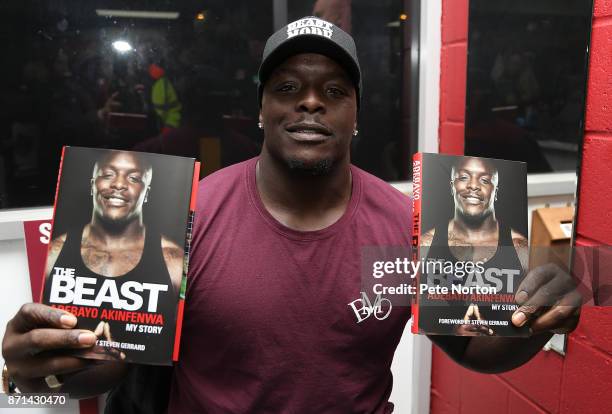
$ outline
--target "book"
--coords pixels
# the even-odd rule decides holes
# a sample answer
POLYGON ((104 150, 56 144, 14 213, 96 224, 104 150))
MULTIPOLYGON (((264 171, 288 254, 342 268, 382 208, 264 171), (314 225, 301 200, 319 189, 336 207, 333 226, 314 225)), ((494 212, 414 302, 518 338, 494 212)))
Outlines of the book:
POLYGON ((41 296, 42 303, 73 313, 78 318, 77 327, 93 331, 99 338, 92 348, 74 352, 79 357, 168 366, 178 359, 191 235, 200 165, 195 159, 137 152, 73 147, 64 147, 58 177, 50 242, 47 254, 41 296))
POLYGON ((529 336, 528 326, 514 327, 510 318, 518 306, 515 301, 516 291, 527 272, 528 260, 527 233, 527 170, 526 163, 477 157, 416 153, 413 158, 413 210, 414 214, 413 245, 413 261, 420 265, 415 280, 412 332, 426 335, 497 336, 529 336))

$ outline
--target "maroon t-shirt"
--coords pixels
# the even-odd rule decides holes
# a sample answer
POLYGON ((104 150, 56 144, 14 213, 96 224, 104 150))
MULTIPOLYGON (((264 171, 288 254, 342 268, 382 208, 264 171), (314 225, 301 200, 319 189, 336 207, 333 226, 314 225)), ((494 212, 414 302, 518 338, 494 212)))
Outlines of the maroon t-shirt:
POLYGON ((179 364, 175 367, 169 409, 173 413, 388 413, 394 408, 388 401, 392 386, 391 364, 394 352, 410 314, 409 307, 394 307, 386 320, 369 318, 359 323, 349 303, 361 297, 361 253, 364 246, 410 245, 412 218, 410 199, 379 179, 355 167, 351 167, 353 180, 352 195, 346 212, 336 223, 322 230, 305 232, 289 229, 275 220, 264 207, 256 187, 255 170, 256 158, 219 171, 200 182, 179 364))

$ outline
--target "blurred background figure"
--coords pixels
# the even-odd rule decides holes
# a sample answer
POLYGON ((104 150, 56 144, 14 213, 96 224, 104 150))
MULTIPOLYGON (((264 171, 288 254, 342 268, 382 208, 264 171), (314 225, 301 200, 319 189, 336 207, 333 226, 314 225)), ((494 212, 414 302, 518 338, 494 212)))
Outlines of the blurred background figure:
POLYGON ((158 117, 161 127, 162 134, 168 134, 171 130, 179 127, 181 123, 181 114, 182 106, 174 87, 166 75, 165 70, 155 62, 149 65, 148 71, 149 75, 154 81, 151 90, 151 99, 154 110, 158 117))
POLYGON ((351 4, 352 0, 317 0, 314 5, 313 11, 313 15, 333 23, 348 33, 352 33, 352 21, 351 4))

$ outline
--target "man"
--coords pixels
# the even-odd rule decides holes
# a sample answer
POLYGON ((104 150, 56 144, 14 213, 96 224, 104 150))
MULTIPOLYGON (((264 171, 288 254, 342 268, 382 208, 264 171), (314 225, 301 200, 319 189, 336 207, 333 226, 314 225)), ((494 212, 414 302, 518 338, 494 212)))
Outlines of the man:
MULTIPOLYGON (((391 412, 393 406, 388 400, 392 384, 390 369, 393 354, 410 314, 406 308, 394 308, 386 320, 369 319, 359 323, 348 304, 361 296, 360 264, 361 248, 370 245, 409 245, 411 224, 410 200, 380 180, 350 165, 349 145, 357 127, 357 114, 361 93, 361 74, 352 38, 328 22, 309 17, 290 24, 269 38, 260 70, 260 124, 266 136, 260 157, 225 169, 202 181, 194 230, 180 361, 174 368, 168 412, 290 412, 301 413, 324 412, 391 412)), ((70 329, 75 320, 37 305, 27 305, 9 322, 3 348, 9 372, 20 386, 25 383, 29 390, 46 388, 39 377, 58 372, 69 373, 62 391, 82 395, 110 388, 125 376, 125 368, 116 362, 94 367, 85 362, 47 357, 40 361, 23 355, 23 351, 87 346, 89 342, 70 329), (46 336, 26 334, 34 327, 53 327, 46 336), (99 376, 94 384, 83 385, 93 372, 99 376), (81 376, 81 387, 77 387, 74 379, 81 376)), ((475 338, 450 338, 440 343, 459 362, 485 370, 508 369, 527 360, 540 348, 548 334, 527 342, 500 341, 498 345, 475 338)), ((550 316, 539 324, 545 330, 576 323, 550 316)), ((529 297, 540 284, 540 276, 527 288, 529 297)), ((520 308, 530 316, 534 311, 520 308)))
POLYGON ((528 257, 527 238, 498 220, 495 211, 495 204, 499 187, 499 178, 497 169, 487 160, 471 157, 461 158, 451 169, 451 191, 454 202, 454 217, 440 228, 433 228, 423 235, 422 246, 441 245, 448 246, 452 255, 458 260, 489 261, 498 251, 498 245, 513 245, 516 250, 516 259, 520 261, 521 267, 526 271, 528 257))
MULTIPOLYGON (((92 212, 90 221, 82 227, 60 235, 52 240, 47 260, 46 275, 45 300, 48 304, 53 278, 53 268, 73 268, 76 275, 102 281, 108 278, 117 278, 119 292, 123 283, 135 281, 171 285, 170 294, 175 296, 180 289, 183 267, 183 251, 176 243, 146 227, 143 216, 143 206, 147 201, 151 186, 153 170, 143 155, 121 151, 108 151, 94 164, 90 187, 92 198, 92 212)), ((101 322, 94 331, 99 337, 103 336, 108 342, 112 342, 112 338, 122 340, 125 330, 122 322, 101 322)), ((92 352, 105 355, 109 358, 126 357, 123 353, 108 348, 96 347, 92 352)), ((160 301, 160 311, 171 317, 175 312, 171 305, 174 301, 160 301)), ((160 334, 154 339, 163 343, 168 335, 160 334)), ((101 308, 113 309, 110 304, 104 303, 101 308)))
MULTIPOLYGON (((80 243, 80 255, 86 268, 95 274, 110 277, 120 277, 132 271, 141 263, 144 250, 146 230, 143 215, 143 206, 146 202, 151 188, 152 168, 142 157, 135 153, 120 151, 110 151, 95 163, 91 179, 92 211, 91 220, 82 229, 81 234, 75 234, 74 240, 80 243)), ((161 236, 161 245, 164 260, 174 287, 178 289, 180 285, 182 272, 182 252, 179 246, 165 236, 161 236)), ((68 234, 64 233, 51 242, 45 273, 48 277, 59 258, 73 252, 62 253, 67 242, 68 234)))
MULTIPOLYGON (((462 157, 452 165, 450 181, 451 191, 454 203, 454 217, 423 234, 421 246, 428 247, 428 258, 453 262, 462 261, 481 262, 484 268, 516 269, 522 275, 516 277, 517 282, 521 280, 527 270, 528 251, 527 240, 523 235, 512 229, 496 216, 495 205, 498 199, 499 183, 499 175, 497 169, 490 160, 472 157, 462 157)), ((487 320, 487 312, 484 308, 492 309, 485 305, 483 309, 479 309, 479 305, 475 303, 466 307, 449 304, 445 307, 430 306, 429 312, 434 315, 421 323, 427 329, 435 328, 439 333, 441 328, 437 323, 438 317, 469 320, 473 319, 487 320), (485 316, 481 317, 481 310, 485 316)), ((496 331, 487 325, 470 325, 448 326, 448 334, 455 332, 464 335, 493 335, 496 331)))

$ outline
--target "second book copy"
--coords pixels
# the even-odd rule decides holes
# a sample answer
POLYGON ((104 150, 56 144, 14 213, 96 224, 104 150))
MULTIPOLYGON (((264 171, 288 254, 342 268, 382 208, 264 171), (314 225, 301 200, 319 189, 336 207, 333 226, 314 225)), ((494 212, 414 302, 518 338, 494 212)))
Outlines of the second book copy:
POLYGON ((73 313, 78 319, 77 328, 92 330, 98 337, 96 346, 78 353, 80 357, 147 364, 168 365, 178 358, 189 250, 199 171, 199 163, 189 158, 117 150, 64 147, 56 194, 52 232, 45 270, 42 297, 42 303, 73 313))
POLYGON ((515 294, 527 271, 528 261, 527 218, 527 171, 525 163, 477 157, 416 153, 413 160, 414 246, 413 260, 422 262, 416 280, 416 301, 414 305, 412 333, 475 336, 529 336, 527 326, 516 328, 510 319, 516 309, 515 294))

